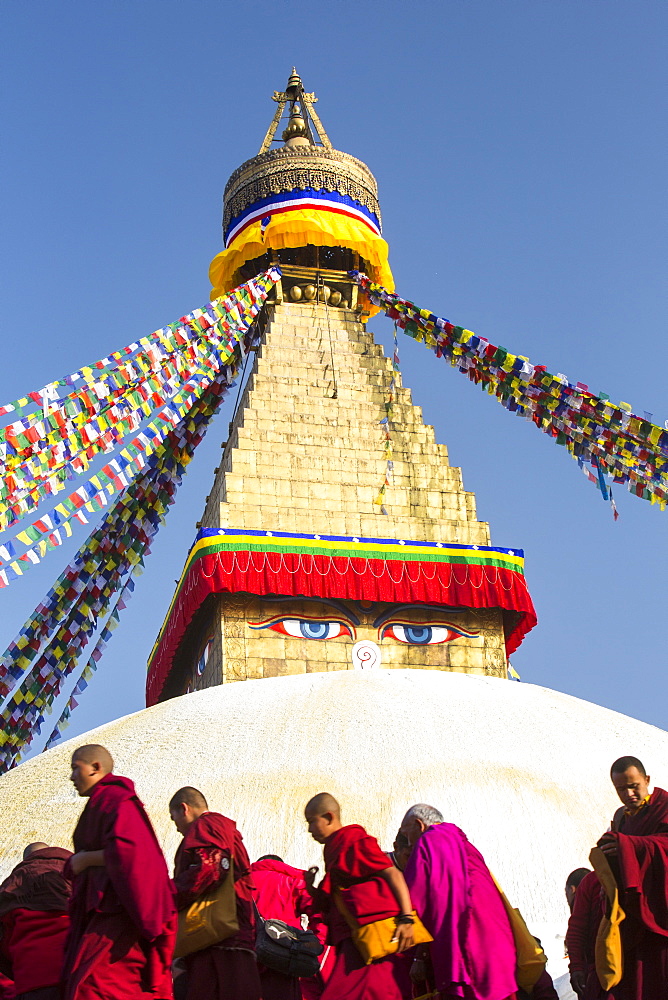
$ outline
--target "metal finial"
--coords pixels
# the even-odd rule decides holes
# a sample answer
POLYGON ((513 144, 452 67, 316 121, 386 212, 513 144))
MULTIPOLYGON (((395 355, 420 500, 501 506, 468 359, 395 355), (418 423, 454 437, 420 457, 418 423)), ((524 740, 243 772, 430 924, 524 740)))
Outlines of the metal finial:
POLYGON ((303 89, 301 79, 294 66, 293 66, 291 74, 288 80, 285 93, 288 100, 297 100, 299 93, 299 91, 303 89))
POLYGON ((313 106, 317 100, 315 94, 305 93, 301 79, 294 65, 284 92, 275 91, 272 98, 278 106, 259 151, 260 154, 267 152, 271 147, 272 142, 279 141, 275 138, 278 127, 285 111, 286 105, 290 104, 290 112, 288 125, 282 137, 287 142, 292 139, 291 145, 302 145, 305 138, 308 145, 316 146, 317 141, 314 137, 314 131, 324 149, 331 149, 332 145, 313 106), (294 126, 300 126, 297 134, 294 126))

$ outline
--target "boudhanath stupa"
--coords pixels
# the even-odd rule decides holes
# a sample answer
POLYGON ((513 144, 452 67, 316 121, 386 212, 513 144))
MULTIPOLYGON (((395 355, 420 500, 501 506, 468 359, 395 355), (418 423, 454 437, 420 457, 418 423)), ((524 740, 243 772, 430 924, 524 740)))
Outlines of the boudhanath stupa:
POLYGON ((147 666, 147 708, 48 751, 0 777, 5 817, 0 837, 3 873, 15 863, 16 844, 42 840, 67 846, 81 806, 67 779, 73 746, 98 741, 111 749, 119 771, 133 778, 169 858, 179 840, 166 811, 171 793, 185 783, 201 788, 212 807, 237 820, 252 857, 275 852, 297 867, 321 863, 321 848, 307 836, 302 807, 312 794, 327 789, 341 800, 345 822, 362 822, 389 851, 405 810, 418 800, 435 805, 481 849, 498 880, 546 949, 554 976, 563 972, 563 935, 568 917, 563 885, 570 870, 583 865, 618 804, 608 774, 611 761, 624 754, 636 754, 658 772, 668 770, 668 734, 642 722, 546 688, 508 680, 509 657, 537 621, 525 579, 521 538, 493 547, 488 524, 477 519, 475 500, 402 383, 400 374, 366 327, 373 308, 350 273, 358 271, 393 289, 375 178, 364 162, 333 148, 308 93, 294 69, 285 90, 274 94, 277 109, 259 152, 233 172, 224 191, 223 248, 210 265, 214 297, 274 265, 282 275, 258 320, 258 342, 248 361, 250 372, 230 426, 194 538, 183 538, 185 566, 147 666))

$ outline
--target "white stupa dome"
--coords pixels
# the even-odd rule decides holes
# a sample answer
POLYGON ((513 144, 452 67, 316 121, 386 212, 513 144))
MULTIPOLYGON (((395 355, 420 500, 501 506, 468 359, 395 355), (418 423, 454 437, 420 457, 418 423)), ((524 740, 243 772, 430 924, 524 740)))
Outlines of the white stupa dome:
POLYGON ((4 819, 0 833, 0 876, 12 868, 25 844, 37 840, 70 847, 73 827, 83 805, 69 782, 71 750, 86 742, 102 742, 113 754, 118 772, 134 780, 170 862, 179 840, 166 808, 173 791, 188 783, 202 789, 211 807, 237 820, 252 858, 274 852, 296 867, 321 863, 321 848, 307 835, 302 807, 315 792, 328 790, 341 800, 344 822, 361 822, 389 851, 405 809, 419 800, 435 805, 477 845, 514 905, 520 908, 533 932, 542 937, 554 976, 563 972, 561 940, 568 919, 563 886, 570 870, 588 864, 588 851, 608 825, 618 802, 608 775, 611 762, 624 754, 638 755, 657 778, 668 773, 668 733, 590 703, 542 687, 452 672, 397 669, 319 673, 222 685, 170 700, 103 726, 32 759, 0 778, 4 819))

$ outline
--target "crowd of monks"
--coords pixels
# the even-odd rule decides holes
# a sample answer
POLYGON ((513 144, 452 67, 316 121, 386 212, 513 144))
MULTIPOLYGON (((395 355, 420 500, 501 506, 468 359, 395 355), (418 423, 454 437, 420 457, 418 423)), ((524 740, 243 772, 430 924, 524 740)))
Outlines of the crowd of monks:
MULTIPOLYGON (((0 887, 0 1000, 323 1000, 522 1000, 554 1000, 558 993, 541 963, 528 982, 522 976, 517 920, 479 853, 457 826, 446 822, 437 808, 421 803, 408 809, 389 854, 360 825, 342 823, 339 803, 328 793, 318 793, 304 807, 309 833, 323 847, 325 876, 316 887, 316 868, 303 872, 271 854, 251 863, 236 822, 210 809, 200 790, 184 786, 173 795, 168 810, 181 838, 171 878, 154 830, 130 779, 115 774, 112 758, 104 747, 87 744, 73 754, 71 781, 87 802, 73 833, 73 852, 39 842, 26 846, 22 859, 0 887), (319 952, 312 976, 298 978, 257 961, 258 925, 283 920, 288 928, 308 928, 319 952), (235 910, 232 926, 220 938, 175 960, 175 945, 197 904, 226 890, 235 910), (359 941, 382 941, 371 957, 359 941)), ((624 757, 612 764, 611 777, 622 804, 591 856, 594 870, 576 869, 566 884, 571 913, 566 940, 573 991, 582 1000, 660 1000, 668 997, 668 795, 660 787, 649 793, 650 779, 638 758, 624 757)))

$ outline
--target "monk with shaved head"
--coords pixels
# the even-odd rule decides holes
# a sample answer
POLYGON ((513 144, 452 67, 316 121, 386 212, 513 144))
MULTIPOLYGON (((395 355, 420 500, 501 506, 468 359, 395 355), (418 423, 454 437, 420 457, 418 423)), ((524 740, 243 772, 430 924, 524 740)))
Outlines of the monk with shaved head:
POLYGON ((79 795, 88 800, 73 834, 75 853, 66 866, 74 885, 70 911, 71 925, 64 965, 63 1000, 172 1000, 171 964, 176 928, 176 914, 172 890, 164 858, 152 826, 131 780, 113 773, 114 762, 106 747, 92 744, 80 747, 73 752, 71 779, 79 795))
MULTIPOLYGON (((33 842, 23 849, 22 859, 0 886, 0 971, 12 979, 17 999, 38 997, 42 1000, 61 1000, 60 984, 64 952, 69 926, 68 908, 71 891, 69 883, 64 874, 65 864, 71 856, 70 851, 41 842, 33 842)), ((5 995, 0 987, 0 997, 5 995)))
MULTIPOLYGON (((620 927, 623 956, 623 975, 620 983, 612 988, 609 994, 610 1000, 655 1000, 668 994, 668 792, 656 785, 650 793, 651 778, 641 760, 634 756, 625 756, 615 760, 611 767, 610 777, 622 805, 614 815, 611 828, 598 842, 614 875, 625 917, 620 927)), ((572 983, 582 986, 582 980, 572 977, 572 983)), ((595 897, 592 901, 593 915, 597 914, 595 897)), ((580 996, 595 996, 584 989, 580 996)), ((601 865, 592 858, 598 872, 601 865)))
POLYGON ((314 898, 326 914, 329 927, 329 943, 336 948, 336 960, 321 1000, 401 1000, 402 992, 396 977, 396 967, 393 955, 378 959, 367 965, 353 942, 351 927, 364 925, 394 917, 396 928, 394 935, 398 954, 413 946, 413 919, 411 899, 402 873, 392 864, 375 839, 359 825, 342 825, 339 802, 329 793, 321 792, 310 799, 305 808, 305 816, 310 835, 324 847, 325 878, 314 893, 314 898))
POLYGON ((177 893, 176 901, 179 911, 188 909, 192 903, 215 890, 231 877, 234 882, 238 930, 223 940, 186 956, 186 1000, 260 1000, 262 992, 255 954, 255 922, 249 859, 241 834, 233 820, 210 810, 202 792, 191 786, 185 786, 174 794, 169 803, 170 817, 183 838, 175 857, 174 881, 177 893))

